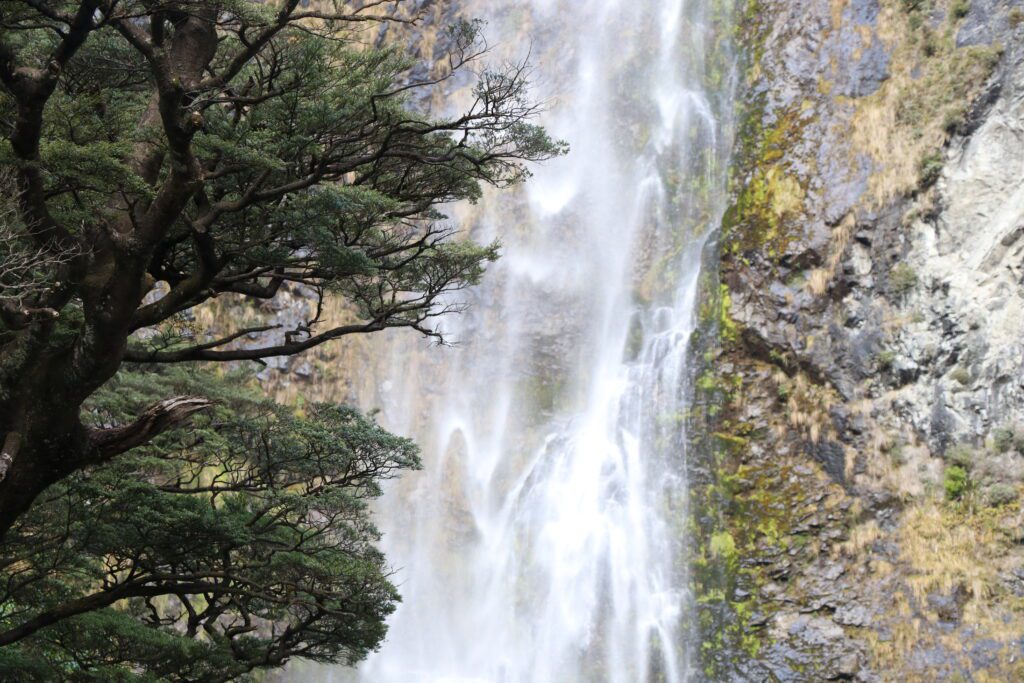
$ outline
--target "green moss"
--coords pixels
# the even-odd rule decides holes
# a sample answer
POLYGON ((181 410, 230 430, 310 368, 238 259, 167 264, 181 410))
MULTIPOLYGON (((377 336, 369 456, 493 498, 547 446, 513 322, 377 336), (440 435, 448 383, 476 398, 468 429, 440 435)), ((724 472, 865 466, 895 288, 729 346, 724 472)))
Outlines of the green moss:
POLYGON ((738 335, 738 331, 736 325, 731 316, 731 297, 727 284, 721 283, 719 289, 719 313, 718 317, 719 331, 723 341, 730 342, 736 341, 738 335))
POLYGON ((740 126, 737 160, 733 167, 748 170, 750 176, 733 178, 732 184, 739 187, 723 219, 723 235, 728 239, 727 250, 736 253, 749 250, 760 250, 772 259, 784 253, 794 233, 799 227, 798 219, 802 213, 806 192, 800 181, 789 171, 784 159, 789 145, 798 138, 805 123, 800 116, 800 108, 795 106, 779 117, 773 126, 765 127, 762 120, 764 116, 763 108, 756 104, 748 106, 740 126))
POLYGON ((728 531, 719 531, 712 535, 710 542, 710 549, 713 556, 722 560, 729 566, 733 568, 737 560, 737 551, 735 541, 732 536, 728 531))
POLYGON ((773 259, 783 254, 799 225, 806 194, 804 183, 791 171, 786 159, 788 150, 800 137, 802 128, 811 120, 813 107, 798 103, 783 111, 766 112, 764 95, 751 87, 763 78, 762 65, 766 38, 770 31, 770 13, 756 0, 749 0, 737 27, 748 94, 740 109, 730 185, 732 198, 722 219, 723 254, 737 257, 746 251, 758 250, 773 259))
POLYGON ((736 446, 745 446, 748 442, 748 440, 738 435, 721 432, 714 432, 713 435, 717 438, 736 446))

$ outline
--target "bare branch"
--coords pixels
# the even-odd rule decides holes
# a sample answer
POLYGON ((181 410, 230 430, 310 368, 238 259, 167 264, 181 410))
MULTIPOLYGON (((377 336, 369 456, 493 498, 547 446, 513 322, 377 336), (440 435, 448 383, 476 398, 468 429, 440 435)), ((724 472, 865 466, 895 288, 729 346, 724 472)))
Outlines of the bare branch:
POLYGON ((163 400, 150 407, 134 422, 126 426, 106 429, 95 429, 90 432, 89 439, 96 458, 102 461, 148 442, 160 434, 183 423, 195 413, 206 410, 213 405, 211 401, 203 397, 193 396, 180 396, 163 400))
POLYGON ((21 441, 21 433, 14 431, 10 431, 6 436, 4 440, 2 450, 0 450, 0 481, 6 478, 7 472, 17 454, 20 449, 21 441))

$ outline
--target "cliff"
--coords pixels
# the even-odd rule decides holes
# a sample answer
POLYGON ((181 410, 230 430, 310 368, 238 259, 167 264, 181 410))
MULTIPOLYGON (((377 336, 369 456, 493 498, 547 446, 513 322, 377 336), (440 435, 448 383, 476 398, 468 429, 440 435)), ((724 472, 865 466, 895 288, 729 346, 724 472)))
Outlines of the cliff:
POLYGON ((730 203, 705 288, 703 358, 696 418, 704 424, 700 463, 695 466, 694 517, 704 539, 695 550, 705 675, 712 680, 1006 681, 1024 679, 1024 519, 1020 506, 1024 461, 1024 8, 1020 1, 832 0, 749 0, 737 29, 746 59, 730 203))

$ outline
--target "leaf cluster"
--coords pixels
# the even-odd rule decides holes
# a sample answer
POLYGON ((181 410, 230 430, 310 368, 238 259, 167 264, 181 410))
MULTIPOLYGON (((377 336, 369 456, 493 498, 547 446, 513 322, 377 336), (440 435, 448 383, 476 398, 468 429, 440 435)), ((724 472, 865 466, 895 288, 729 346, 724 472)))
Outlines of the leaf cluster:
POLYGON ((380 482, 418 465, 417 449, 410 441, 390 434, 351 408, 312 404, 300 415, 250 393, 237 379, 174 371, 125 373, 90 405, 90 416, 103 424, 126 419, 156 395, 193 388, 198 382, 218 401, 215 409, 201 416, 187 432, 168 433, 108 465, 77 474, 50 488, 8 536, 0 551, 0 643, 0 680, 49 681, 171 680, 226 681, 260 668, 275 666, 297 656, 323 662, 356 662, 381 642, 385 632, 384 620, 399 599, 384 558, 374 545, 379 535, 370 520, 367 503, 380 494, 380 482))

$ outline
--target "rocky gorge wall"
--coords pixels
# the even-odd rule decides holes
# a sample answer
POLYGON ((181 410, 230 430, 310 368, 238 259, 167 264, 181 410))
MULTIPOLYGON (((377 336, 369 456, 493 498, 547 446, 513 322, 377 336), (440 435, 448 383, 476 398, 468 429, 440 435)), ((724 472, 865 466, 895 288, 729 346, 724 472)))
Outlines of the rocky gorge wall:
POLYGON ((696 422, 702 422, 701 459, 694 464, 697 583, 704 675, 715 681, 1001 681, 1024 680, 1024 517, 1020 508, 1024 458, 1024 8, 1020 0, 749 0, 737 29, 746 60, 731 198, 717 249, 709 254, 696 422))

